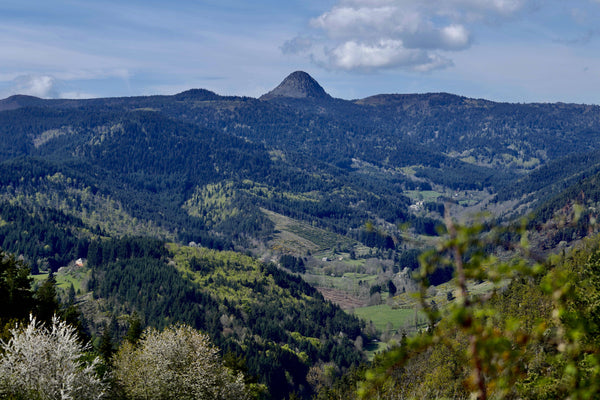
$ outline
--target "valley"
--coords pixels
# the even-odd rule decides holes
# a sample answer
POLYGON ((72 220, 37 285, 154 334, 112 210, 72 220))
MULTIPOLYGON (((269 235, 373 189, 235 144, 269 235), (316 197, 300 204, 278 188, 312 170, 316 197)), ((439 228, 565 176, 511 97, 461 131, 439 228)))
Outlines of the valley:
POLYGON ((441 93, 415 94, 383 94, 353 101, 334 98, 309 75, 297 70, 261 98, 222 96, 204 89, 193 89, 175 95, 71 100, 13 96, 0 102, 0 249, 26 264, 32 274, 31 291, 52 287, 59 302, 97 350, 120 348, 132 326, 159 328, 183 323, 208 334, 235 371, 242 372, 263 398, 317 397, 317 380, 342 381, 377 363, 382 350, 419 337, 441 319, 438 313, 461 305, 454 256, 430 262, 437 265, 418 279, 430 253, 441 257, 451 246, 448 218, 468 231, 451 243, 464 242, 464 262, 479 261, 463 288, 475 298, 493 298, 529 316, 502 293, 533 291, 548 308, 551 300, 541 294, 544 273, 521 272, 539 262, 548 275, 559 259, 575 259, 581 245, 595 239, 600 197, 600 107, 574 104, 508 104, 441 93))

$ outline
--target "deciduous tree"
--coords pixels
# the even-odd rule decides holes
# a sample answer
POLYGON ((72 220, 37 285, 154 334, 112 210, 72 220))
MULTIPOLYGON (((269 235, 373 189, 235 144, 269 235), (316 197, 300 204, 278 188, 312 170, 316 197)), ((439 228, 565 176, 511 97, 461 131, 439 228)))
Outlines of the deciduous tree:
POLYGON ((49 327, 44 326, 31 317, 28 325, 22 329, 16 327, 11 331, 12 337, 8 342, 0 341, 2 352, 0 359, 0 398, 31 399, 41 400, 100 399, 104 397, 106 386, 95 373, 95 368, 99 361, 97 358, 90 362, 84 361, 88 347, 80 343, 75 329, 56 317, 53 318, 49 327))
POLYGON ((167 327, 162 333, 154 329, 147 330, 135 347, 129 342, 125 342, 114 359, 115 377, 129 398, 136 399, 230 399, 242 400, 248 397, 242 374, 235 375, 224 366, 218 354, 219 350, 211 342, 208 336, 187 326, 167 327))

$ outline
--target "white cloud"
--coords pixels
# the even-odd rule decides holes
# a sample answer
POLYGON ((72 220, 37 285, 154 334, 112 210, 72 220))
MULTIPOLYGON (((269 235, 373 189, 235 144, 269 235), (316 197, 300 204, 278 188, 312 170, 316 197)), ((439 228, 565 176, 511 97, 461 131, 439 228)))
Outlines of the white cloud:
POLYGON ((54 99, 58 98, 67 99, 82 99, 98 97, 93 94, 76 90, 65 90, 68 86, 65 82, 50 75, 29 74, 18 76, 10 81, 7 89, 0 91, 0 97, 4 97, 17 94, 29 95, 41 98, 49 98, 54 99))
POLYGON ((61 92, 59 96, 62 99, 86 99, 97 98, 98 96, 94 94, 90 93, 83 92, 77 91, 70 91, 68 92, 61 92))
POLYGON ((310 21, 313 27, 326 31, 330 37, 343 39, 345 38, 360 36, 376 36, 386 32, 393 33, 394 27, 399 20, 403 17, 396 7, 337 7, 310 21))
POLYGON ((440 34, 441 43, 443 43, 445 48, 452 49, 462 49, 467 47, 470 43, 470 34, 464 26, 460 25, 450 25, 445 27, 440 30, 441 36, 440 34))
POLYGON ((15 83, 11 91, 14 94, 22 94, 45 98, 55 98, 59 96, 57 88, 57 82, 54 77, 46 75, 26 75, 17 77, 14 82, 15 83))
POLYGON ((473 42, 473 25, 482 22, 493 22, 512 17, 533 4, 535 0, 339 0, 338 4, 310 21, 310 27, 316 32, 315 36, 316 40, 300 42, 300 37, 287 41, 281 49, 289 53, 308 53, 312 59, 323 62, 323 57, 318 55, 324 53, 328 68, 350 70, 375 70, 381 68, 399 68, 423 71, 446 67, 453 64, 449 59, 449 53, 464 50, 470 47, 473 42))
POLYGON ((535 2, 531 0, 448 0, 444 1, 434 1, 439 4, 438 9, 459 16, 481 19, 495 19, 499 17, 510 17, 531 5, 535 2))
POLYGON ((334 49, 330 53, 330 65, 340 69, 349 70, 365 70, 365 71, 403 66, 419 71, 428 71, 433 69, 442 68, 448 65, 451 62, 439 56, 430 54, 424 51, 405 48, 402 42, 397 40, 383 40, 375 44, 369 45, 352 41, 346 42, 334 49))

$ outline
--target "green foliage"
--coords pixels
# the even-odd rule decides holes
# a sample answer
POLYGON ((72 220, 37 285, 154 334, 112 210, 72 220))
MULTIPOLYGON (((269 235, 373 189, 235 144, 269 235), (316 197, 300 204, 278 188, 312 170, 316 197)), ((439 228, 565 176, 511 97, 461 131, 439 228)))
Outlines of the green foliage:
MULTIPOLYGON (((515 253, 507 260, 500 260, 487 251, 507 236, 500 230, 486 231, 483 225, 458 227, 448 218, 447 225, 449 236, 435 250, 422 256, 422 303, 429 316, 430 326, 426 331, 377 358, 357 392, 363 398, 393 394, 401 398, 409 398, 472 397, 480 399, 493 398, 568 398, 577 399, 593 398, 599 394, 600 365, 598 335, 598 298, 600 270, 598 266, 600 237, 587 241, 582 247, 566 256, 552 258, 542 265, 528 260, 525 253, 519 255, 515 253), (457 297, 442 311, 426 300, 427 276, 438 266, 454 265, 457 297), (479 294, 469 292, 467 283, 471 280, 487 280, 498 285, 496 291, 479 294), (501 281, 507 278, 511 279, 509 286, 502 290, 501 281)), ((520 230, 521 249, 527 249, 526 233, 520 230)))
MULTIPOLYGON (((392 164, 402 162, 397 151, 387 154, 393 146, 372 146, 374 138, 361 121, 357 126, 345 124, 346 115, 319 116, 312 111, 291 112, 287 107, 244 99, 223 99, 199 102, 189 98, 161 97, 108 101, 84 102, 74 109, 69 102, 35 103, 49 108, 4 111, 0 117, 0 133, 11 143, 0 158, 1 196, 19 206, 53 210, 78 220, 77 240, 100 228, 105 235, 138 235, 144 232, 170 240, 193 241, 212 248, 233 248, 233 242, 244 245, 252 238, 267 239, 273 232, 273 223, 261 212, 260 207, 345 235, 372 217, 395 224, 411 222, 418 232, 431 234, 436 223, 412 216, 408 212, 409 199, 402 195, 402 189, 415 185, 400 174, 389 174, 383 170, 372 175, 351 169, 352 159, 367 158, 381 169, 380 160, 388 158, 392 164), (282 156, 274 159, 269 156, 273 151, 282 156), (155 112, 131 111, 151 108, 155 112), (10 130, 1 123, 11 123, 10 130)), ((3 247, 18 253, 23 253, 39 268, 38 259, 53 261, 53 270, 66 263, 67 252, 55 249, 48 242, 50 255, 17 249, 26 241, 10 239, 3 247), (53 260, 56 253, 65 258, 53 260)), ((441 156, 449 171, 456 162, 410 143, 405 143, 407 149, 401 152, 413 159, 419 155, 434 163, 441 156)), ((367 234, 364 239, 376 247, 392 248, 399 243, 396 236, 387 234, 380 237, 367 234)), ((369 109, 348 104, 352 108, 366 113, 369 109)))
POLYGON ((361 362, 361 355, 354 347, 353 340, 362 334, 359 321, 332 304, 324 301, 321 295, 298 277, 294 277, 272 265, 264 265, 249 257, 231 252, 217 252, 209 249, 170 246, 177 266, 185 274, 189 274, 201 287, 209 287, 221 302, 229 306, 228 315, 219 317, 226 340, 218 344, 226 350, 234 342, 242 340, 249 373, 258 375, 260 380, 266 383, 273 397, 277 398, 293 390, 304 397, 311 393, 306 384, 306 375, 310 366, 319 361, 334 362, 343 369, 361 362), (247 333, 261 336, 265 341, 252 341, 247 333), (306 387, 303 391, 299 391, 300 384, 306 387))
POLYGON ((35 293, 35 298, 36 302, 35 313, 41 322, 45 323, 49 323, 53 317, 57 312, 59 308, 59 302, 57 297, 56 280, 53 273, 50 273, 47 278, 39 287, 35 293))
POLYGON ((568 187, 539 205, 534 211, 529 227, 540 231, 544 238, 542 245, 548 248, 552 248, 562 241, 571 242, 592 234, 599 231, 596 223, 598 216, 597 208, 600 203, 600 192, 598 183, 600 182, 600 173, 596 172, 592 175, 578 180, 568 187))
POLYGON ((394 296, 395 295, 397 291, 397 287, 395 285, 392 280, 389 280, 387 284, 388 288, 388 291, 390 296, 394 296))
MULTIPOLYGON (((246 359, 246 369, 268 385, 273 397, 311 396, 311 387, 332 387, 331 396, 349 393, 331 384, 335 375, 362 361, 358 346, 363 338, 358 320, 343 313, 298 278, 239 254, 206 250, 260 247, 274 237, 278 254, 356 247, 356 240, 389 253, 406 249, 397 226, 411 226, 411 234, 436 236, 438 221, 422 216, 443 214, 440 198, 413 216, 405 190, 482 190, 485 194, 501 188, 500 200, 535 192, 540 200, 576 182, 565 194, 570 202, 583 190, 582 217, 574 227, 558 226, 546 244, 579 238, 593 230, 597 203, 598 153, 584 153, 599 146, 597 107, 559 104, 510 105, 443 94, 377 96, 359 101, 282 99, 270 101, 222 96, 200 89, 173 96, 83 100, 18 99, 21 109, 0 111, 0 247, 26 259, 36 274, 40 269, 52 272, 85 255, 92 270, 88 287, 114 318, 138 311, 139 325, 132 321, 128 341, 135 342, 143 324, 161 328, 178 321, 206 331, 225 352, 246 359), (206 248, 163 247, 163 239, 184 243, 195 242, 206 248), (520 181, 534 166, 549 162, 520 181)), ((447 281, 459 265, 457 295, 446 310, 423 300, 430 317, 431 333, 403 344, 389 353, 415 360, 396 364, 396 381, 415 377, 406 388, 414 397, 463 396, 472 390, 500 396, 545 397, 586 396, 597 373, 597 321, 595 260, 587 253, 584 261, 547 263, 548 278, 522 259, 498 260, 488 254, 511 235, 485 233, 485 226, 457 228, 445 245, 424 256, 423 282, 433 284, 447 281), (469 292, 462 280, 490 280, 497 290, 492 295, 469 292), (552 286, 562 279, 570 284, 563 289, 552 286), (461 386, 475 370, 470 386, 461 386)), ((2 323, 23 318, 28 309, 47 316, 57 308, 55 284, 44 281, 34 296, 17 262, 3 260, 0 287, 2 323)), ((558 196, 538 210, 539 219, 544 223, 568 202, 558 196)), ((397 267, 416 270, 418 248, 401 253, 397 267)), ((288 269, 303 272, 299 257, 280 260, 288 269)), ((80 320, 72 305, 60 311, 74 322, 80 320)), ((109 350, 109 341, 122 333, 105 336, 103 350, 109 350)), ((361 372, 347 379, 353 388, 361 372)), ((382 357, 375 365, 386 366, 389 357, 382 357)))
POLYGON ((135 345, 141 336, 143 331, 142 327, 142 323, 139 317, 135 311, 129 318, 129 326, 125 336, 123 339, 128 342, 135 345))
POLYGON ((0 227, 0 247, 13 254, 23 255, 28 262, 36 271, 42 268, 55 271, 61 266, 65 265, 69 262, 85 255, 87 244, 86 234, 82 232, 85 224, 77 218, 69 216, 60 211, 44 207, 33 207, 14 205, 7 202, 0 202, 0 217, 4 222, 0 227))
POLYGON ((0 250, 0 327, 4 328, 10 321, 24 321, 34 306, 34 300, 31 288, 30 270, 23 262, 19 261, 0 250))
POLYGON ((109 325, 104 327, 104 330, 100 339, 100 343, 98 347, 98 351, 102 357, 105 363, 109 364, 111 362, 111 358, 115 351, 115 348, 112 337, 114 336, 115 323, 114 319, 109 325))
POLYGON ((304 263, 301 257, 296 257, 292 255, 282 255, 279 260, 281 266, 293 272, 303 274, 306 270, 304 263))
POLYGON ((371 228, 368 226, 364 229, 359 230, 356 236, 357 240, 369 247, 379 248, 383 250, 391 249, 395 249, 396 245, 395 246, 394 238, 384 232, 378 231, 373 229, 371 223, 371 228))
POLYGON ((553 361, 559 367, 550 387, 557 393, 569 393, 573 399, 584 399, 597 397, 600 392, 600 356, 599 351, 600 311, 600 268, 598 267, 600 258, 600 242, 596 236, 594 239, 586 240, 581 247, 562 259, 554 260, 555 267, 544 277, 541 287, 554 300, 552 316, 557 327, 555 335, 557 355, 553 361))
POLYGON ((529 195, 534 194, 536 199, 540 200, 542 203, 548 200, 558 193, 574 185, 579 181, 584 180, 597 174, 600 170, 600 151, 596 150, 590 151, 587 150, 578 152, 550 161, 518 180, 518 182, 506 182, 506 184, 499 188, 497 196, 498 200, 517 199, 529 195))
MULTIPOLYGON (((435 234, 436 222, 409 214, 410 200, 402 194, 408 189, 431 190, 433 183, 457 190, 472 188, 500 189, 514 198, 553 182, 578 176, 589 166, 597 163, 598 153, 583 154, 598 145, 596 107, 577 105, 543 104, 524 105, 496 103, 439 93, 416 95, 383 95, 357 101, 280 99, 271 101, 234 97, 224 97, 198 89, 175 96, 156 96, 113 99, 65 100, 20 99, 21 109, 0 111, 0 180, 2 197, 21 207, 53 209, 83 222, 75 238, 83 240, 85 229, 93 231, 99 226, 106 235, 138 235, 144 232, 171 240, 192 241, 214 248, 233 248, 233 243, 246 245, 250 238, 267 239, 274 231, 271 223, 260 211, 260 207, 345 235, 370 219, 396 224, 410 222, 418 233, 435 234), (513 183, 538 163, 550 162, 569 156, 549 170, 534 171, 531 179, 513 183), (421 180, 406 176, 407 168, 421 180)), ((24 237, 13 237, 1 245, 13 253, 26 255, 32 266, 41 267, 38 259, 62 266, 69 252, 73 244, 60 242, 60 249, 42 238, 28 247, 42 248, 49 244, 51 254, 37 254, 22 243, 33 242, 24 237)), ((391 243, 367 234, 364 239, 387 249, 391 243)), ((439 210, 439 202, 426 207, 439 210)))
POLYGON ((57 314, 67 323, 75 328, 81 339, 88 338, 82 323, 80 313, 71 301, 61 305, 57 293, 57 287, 54 273, 47 274, 41 283, 33 285, 36 289, 32 288, 33 279, 30 275, 30 268, 21 261, 17 260, 11 255, 7 255, 0 249, 0 306, 0 326, 2 330, 0 334, 0 339, 8 339, 15 324, 25 323, 28 316, 34 315, 39 322, 49 324, 57 314))

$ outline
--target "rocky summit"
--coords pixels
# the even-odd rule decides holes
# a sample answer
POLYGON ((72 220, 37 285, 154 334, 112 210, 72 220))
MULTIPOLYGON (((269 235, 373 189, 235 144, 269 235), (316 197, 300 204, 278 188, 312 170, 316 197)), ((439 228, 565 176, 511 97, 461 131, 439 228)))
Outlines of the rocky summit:
POLYGON ((330 99, 331 97, 320 85, 320 84, 307 73, 302 71, 296 71, 291 74, 282 81, 276 88, 260 97, 261 100, 269 100, 277 98, 302 98, 325 99, 330 99))

